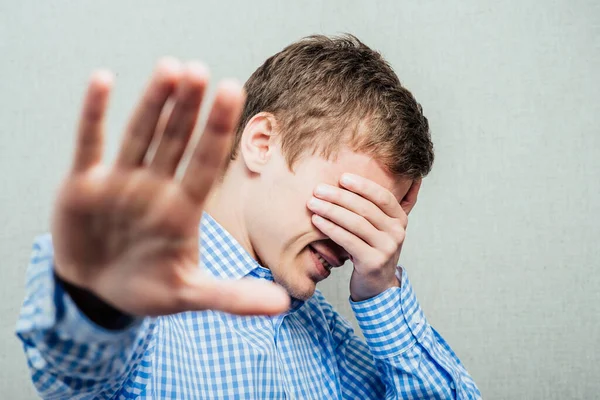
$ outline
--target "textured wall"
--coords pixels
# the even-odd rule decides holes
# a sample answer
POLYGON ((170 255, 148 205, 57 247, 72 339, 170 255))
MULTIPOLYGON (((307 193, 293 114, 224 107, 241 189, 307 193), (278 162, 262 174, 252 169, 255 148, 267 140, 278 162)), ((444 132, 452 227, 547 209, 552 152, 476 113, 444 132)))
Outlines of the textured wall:
MULTIPOLYGON (((13 331, 23 294, 24 273, 33 236, 47 230, 54 191, 71 157, 74 124, 87 76, 92 68, 106 65, 118 74, 108 123, 110 156, 114 155, 123 124, 156 59, 164 54, 206 60, 216 77, 234 76, 244 80, 265 58, 292 41, 308 34, 350 32, 382 51, 423 106, 431 124, 438 157, 432 173, 424 184, 419 204, 413 212, 402 261, 406 266, 427 316, 458 353, 487 399, 588 399, 600 397, 600 275, 597 271, 600 264, 600 134, 599 130, 600 6, 596 1, 379 1, 224 1, 220 2, 182 1, 0 1, 0 336, 0 397, 10 399, 34 398, 23 354, 13 331)), ((322 288, 330 300, 348 317, 348 269, 337 272, 322 288)))

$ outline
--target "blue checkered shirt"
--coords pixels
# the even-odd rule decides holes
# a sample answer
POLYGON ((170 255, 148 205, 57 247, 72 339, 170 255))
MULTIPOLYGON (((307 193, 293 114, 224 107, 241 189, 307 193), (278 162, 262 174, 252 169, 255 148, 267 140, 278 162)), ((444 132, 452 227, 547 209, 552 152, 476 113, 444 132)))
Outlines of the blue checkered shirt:
MULTIPOLYGON (((49 399, 382 399, 480 399, 479 390, 457 357, 438 333, 429 325, 420 308, 407 277, 403 271, 401 288, 392 288, 371 299, 350 303, 366 341, 356 336, 349 323, 340 316, 318 291, 307 301, 293 301, 289 312, 273 317, 241 317, 213 311, 189 312, 155 318, 141 318, 122 331, 107 331, 88 320, 56 281, 53 274, 53 250, 50 234, 36 238, 27 274, 27 293, 17 325, 17 334, 23 343, 34 384, 42 397, 49 399)), ((273 280, 270 271, 260 266, 214 219, 205 213, 200 227, 203 266, 216 277, 234 279, 245 277, 273 280)))

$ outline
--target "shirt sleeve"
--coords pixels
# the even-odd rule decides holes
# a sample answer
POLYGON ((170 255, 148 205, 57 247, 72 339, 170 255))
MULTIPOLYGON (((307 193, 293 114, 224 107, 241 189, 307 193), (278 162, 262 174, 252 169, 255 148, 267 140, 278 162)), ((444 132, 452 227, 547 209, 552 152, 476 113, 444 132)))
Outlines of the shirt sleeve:
POLYGON ((16 327, 16 334, 23 344, 33 383, 41 396, 46 399, 61 399, 108 398, 113 396, 136 369, 153 338, 154 320, 150 318, 137 318, 124 330, 107 330, 90 321, 77 307, 54 277, 53 268, 53 252, 51 236, 47 234, 39 237, 35 240, 26 278, 26 295, 16 327))
POLYGON ((362 340, 355 335, 350 324, 334 311, 330 311, 328 316, 334 339, 337 343, 336 354, 346 398, 355 398, 358 392, 365 398, 406 399, 480 399, 481 395, 473 380, 456 355, 440 335, 428 323, 420 307, 406 273, 400 267, 397 274, 402 283, 400 288, 391 288, 372 298, 361 302, 350 302, 366 341, 362 340))

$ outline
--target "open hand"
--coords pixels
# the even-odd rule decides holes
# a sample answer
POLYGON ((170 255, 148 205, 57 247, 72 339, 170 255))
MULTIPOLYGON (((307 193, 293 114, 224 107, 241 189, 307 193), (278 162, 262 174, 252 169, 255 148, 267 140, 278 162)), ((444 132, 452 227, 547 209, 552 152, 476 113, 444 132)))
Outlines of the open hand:
POLYGON ((199 268, 199 225, 205 200, 215 179, 219 175, 231 145, 231 139, 244 103, 243 89, 229 80, 220 83, 203 133, 181 180, 175 180, 175 173, 194 129, 208 82, 208 73, 200 63, 182 64, 172 59, 164 59, 158 65, 126 128, 118 157, 112 166, 102 165, 103 141, 103 123, 112 82, 111 74, 103 70, 92 75, 82 109, 73 164, 59 191, 53 214, 52 229, 56 273, 66 281, 91 291, 108 303, 126 313, 137 315, 160 315, 192 310, 213 309, 238 314, 277 314, 289 307, 289 297, 283 289, 271 283, 248 280, 218 281, 210 277, 199 268), (160 140, 152 158, 148 153, 152 140, 160 140))

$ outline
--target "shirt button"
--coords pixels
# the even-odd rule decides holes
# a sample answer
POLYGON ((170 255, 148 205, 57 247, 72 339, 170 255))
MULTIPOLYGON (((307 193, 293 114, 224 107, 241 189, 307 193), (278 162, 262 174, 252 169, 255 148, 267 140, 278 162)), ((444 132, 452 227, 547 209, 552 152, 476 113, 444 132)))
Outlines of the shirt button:
POLYGON ((455 386, 454 382, 451 382, 450 384, 450 388, 453 390, 455 390, 455 386))

